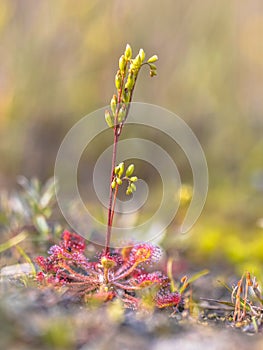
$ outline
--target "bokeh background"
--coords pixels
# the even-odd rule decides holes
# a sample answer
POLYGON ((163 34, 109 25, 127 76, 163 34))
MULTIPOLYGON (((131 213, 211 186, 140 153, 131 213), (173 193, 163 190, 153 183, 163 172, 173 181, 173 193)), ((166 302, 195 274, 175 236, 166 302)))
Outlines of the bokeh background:
MULTIPOLYGON (((190 233, 182 237, 173 234, 172 224, 163 243, 168 252, 177 249, 185 259, 185 270, 189 262, 198 268, 206 267, 224 273, 228 267, 238 272, 248 269, 262 276, 261 268, 263 261, 263 47, 263 4, 261 0, 242 1, 236 0, 193 1, 171 0, 140 1, 48 0, 0 0, 0 157, 1 161, 0 190, 15 188, 17 175, 22 174, 28 177, 36 176, 43 181, 53 175, 55 158, 60 144, 67 131, 82 117, 108 103, 114 91, 114 77, 118 59, 128 42, 136 51, 143 47, 148 55, 159 54, 158 77, 149 80, 147 72, 142 73, 134 95, 134 101, 151 103, 167 108, 182 117, 196 134, 206 154, 210 176, 209 194, 205 208, 198 222, 190 233)), ((178 159, 182 180, 191 185, 187 167, 178 159)), ((95 148, 88 161, 96 159, 95 148)))

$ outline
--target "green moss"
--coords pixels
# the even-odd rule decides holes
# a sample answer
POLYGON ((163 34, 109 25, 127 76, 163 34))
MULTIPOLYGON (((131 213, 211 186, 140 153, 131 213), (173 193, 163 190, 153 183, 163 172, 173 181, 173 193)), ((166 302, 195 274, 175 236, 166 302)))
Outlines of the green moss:
POLYGON ((64 319, 59 318, 48 324, 46 330, 44 331, 43 338, 44 343, 51 348, 60 349, 72 349, 73 341, 74 340, 73 333, 73 325, 72 325, 64 319))

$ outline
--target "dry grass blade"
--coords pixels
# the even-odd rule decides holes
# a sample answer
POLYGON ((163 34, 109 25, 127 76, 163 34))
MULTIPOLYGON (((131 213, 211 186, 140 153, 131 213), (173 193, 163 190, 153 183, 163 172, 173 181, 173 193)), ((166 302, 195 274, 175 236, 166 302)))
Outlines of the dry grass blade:
POLYGON ((21 232, 7 241, 1 244, 0 245, 0 253, 1 253, 20 243, 28 237, 28 233, 24 231, 21 232))

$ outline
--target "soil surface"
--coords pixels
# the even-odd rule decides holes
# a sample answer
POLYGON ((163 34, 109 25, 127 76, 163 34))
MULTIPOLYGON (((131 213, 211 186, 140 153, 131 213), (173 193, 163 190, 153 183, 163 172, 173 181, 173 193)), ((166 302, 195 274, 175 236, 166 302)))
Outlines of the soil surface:
POLYGON ((182 350, 211 349, 215 350, 236 349, 254 349, 259 350, 263 348, 263 339, 261 334, 253 334, 232 327, 221 313, 205 310, 196 318, 186 316, 182 313, 171 316, 171 310, 159 311, 152 314, 141 314, 131 310, 126 310, 122 312, 118 309, 110 309, 109 304, 91 308, 81 304, 78 300, 73 300, 66 297, 62 298, 56 292, 46 289, 27 288, 10 283, 6 284, 2 282, 0 312, 1 325, 0 330, 0 349, 28 350, 65 349, 97 350, 120 349, 130 350, 139 349, 167 350, 178 349, 182 350))

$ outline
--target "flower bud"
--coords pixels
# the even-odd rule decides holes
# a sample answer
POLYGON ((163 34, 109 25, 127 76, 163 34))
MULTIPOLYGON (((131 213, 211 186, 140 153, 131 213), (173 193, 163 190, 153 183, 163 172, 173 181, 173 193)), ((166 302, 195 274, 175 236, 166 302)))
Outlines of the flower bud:
POLYGON ((128 186, 126 191, 126 195, 128 195, 132 194, 132 188, 131 190, 130 186, 128 186))
POLYGON ((110 128, 114 127, 114 121, 112 116, 108 110, 106 110, 105 113, 105 120, 108 125, 110 128))
POLYGON ((127 169, 126 172, 126 177, 129 177, 133 174, 134 170, 134 164, 130 164, 127 169))
POLYGON ((139 55, 141 59, 141 62, 143 62, 145 58, 145 53, 143 49, 141 48, 139 51, 139 55))
POLYGON ((124 55, 122 55, 119 60, 119 68, 121 72, 125 72, 126 66, 126 60, 124 55))
POLYGON ((135 192, 136 190, 136 185, 133 183, 130 184, 130 185, 132 192, 135 192))
POLYGON ((123 104, 118 113, 118 123, 121 123, 125 117, 126 115, 126 106, 123 104))
POLYGON ((115 85, 117 89, 120 89, 121 85, 121 77, 120 72, 119 70, 115 76, 115 85))
POLYGON ((118 177, 121 177, 124 171, 124 162, 121 162, 118 166, 119 168, 118 173, 118 177))
POLYGON ((132 182, 136 182, 138 180, 137 176, 134 176, 130 178, 131 183, 132 182))
POLYGON ((152 70, 150 70, 150 76, 153 77, 157 75, 156 71, 152 70))
POLYGON ((127 87, 126 89, 126 85, 125 84, 125 88, 123 92, 123 101, 124 103, 128 103, 130 99, 130 91, 127 87))
POLYGON ((156 55, 154 55, 150 57, 147 61, 147 63, 153 63, 157 61, 158 60, 158 56, 156 55))
POLYGON ((118 185, 122 185, 122 180, 120 178, 116 178, 116 181, 118 185))
POLYGON ((128 61, 132 56, 132 50, 130 45, 128 44, 126 46, 125 53, 125 57, 128 61))
POLYGON ((126 84, 125 83, 125 88, 129 90, 133 90, 132 89, 134 85, 134 80, 135 82, 134 77, 134 73, 132 72, 130 73, 129 73, 126 84))
POLYGON ((111 183, 111 187, 113 190, 116 186, 116 180, 114 179, 111 183))
POLYGON ((157 70, 157 66, 154 64, 150 64, 150 69, 153 70, 157 70))
POLYGON ((115 114, 117 106, 117 97, 118 96, 114 95, 113 96, 110 103, 111 109, 113 114, 115 114))
POLYGON ((142 61, 140 55, 138 54, 133 61, 133 63, 136 67, 138 69, 141 65, 142 61))

